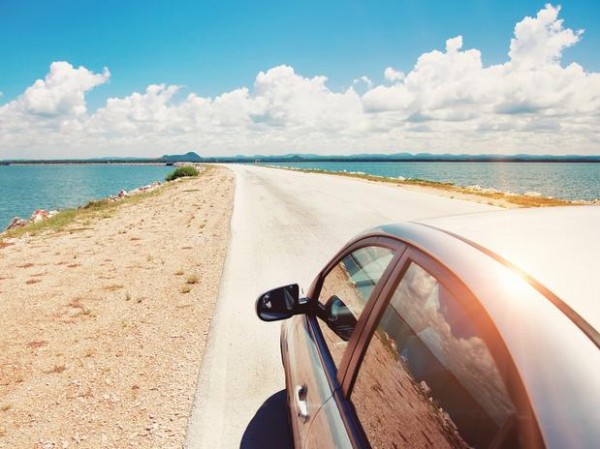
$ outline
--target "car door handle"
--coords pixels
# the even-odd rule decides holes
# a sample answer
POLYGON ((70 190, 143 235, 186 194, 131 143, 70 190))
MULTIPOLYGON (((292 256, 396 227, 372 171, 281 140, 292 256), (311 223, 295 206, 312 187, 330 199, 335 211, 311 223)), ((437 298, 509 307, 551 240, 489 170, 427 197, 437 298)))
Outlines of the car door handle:
POLYGON ((306 385, 296 386, 295 391, 295 400, 298 411, 298 416, 303 422, 307 422, 310 417, 308 409, 307 396, 308 389, 306 385))

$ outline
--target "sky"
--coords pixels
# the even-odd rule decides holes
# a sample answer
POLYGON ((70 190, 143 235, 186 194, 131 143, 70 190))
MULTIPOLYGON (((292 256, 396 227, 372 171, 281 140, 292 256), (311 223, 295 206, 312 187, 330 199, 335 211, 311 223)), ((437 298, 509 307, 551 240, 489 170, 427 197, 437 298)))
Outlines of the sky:
POLYGON ((287 2, 262 0, 246 1, 0 0, 0 159, 116 157, 127 156, 149 157, 193 151, 205 156, 302 153, 335 154, 377 153, 536 154, 600 155, 600 4, 596 0, 563 2, 467 0, 452 2, 436 0, 318 1, 287 2))

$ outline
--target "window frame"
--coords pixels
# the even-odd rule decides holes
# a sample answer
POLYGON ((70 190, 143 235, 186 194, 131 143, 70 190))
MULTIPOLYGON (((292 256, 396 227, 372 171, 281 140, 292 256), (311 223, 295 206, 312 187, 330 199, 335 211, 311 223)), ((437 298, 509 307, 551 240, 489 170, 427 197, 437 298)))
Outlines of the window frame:
POLYGON ((434 257, 406 242, 401 242, 406 249, 397 255, 387 269, 391 269, 383 283, 378 284, 377 295, 372 297, 369 302, 369 310, 364 309, 360 325, 353 336, 352 352, 348 351, 344 356, 346 370, 340 383, 341 389, 337 402, 345 421, 348 432, 354 434, 351 438, 356 447, 371 447, 351 401, 352 390, 372 336, 377 326, 411 263, 415 263, 431 275, 468 311, 476 310, 474 324, 481 333, 481 337, 489 348, 490 353, 498 368, 499 373, 507 388, 508 394, 519 414, 524 415, 528 424, 526 429, 520 429, 525 435, 527 447, 545 447, 539 430, 539 426, 518 371, 502 338, 485 308, 459 277, 434 257))
POLYGON ((309 317, 309 324, 318 344, 321 361, 330 378, 330 386, 336 383, 343 388, 343 380, 346 376, 351 358, 355 351, 359 337, 362 333, 365 323, 364 317, 369 316, 384 286, 388 284, 399 259, 406 250, 406 245, 400 241, 386 236, 376 235, 366 235, 348 244, 334 256, 316 278, 309 290, 308 298, 318 301, 325 278, 342 260, 350 254, 362 248, 376 246, 386 248, 395 252, 392 259, 374 288, 360 316, 355 329, 347 345, 339 365, 336 366, 318 322, 319 318, 315 314, 309 317))

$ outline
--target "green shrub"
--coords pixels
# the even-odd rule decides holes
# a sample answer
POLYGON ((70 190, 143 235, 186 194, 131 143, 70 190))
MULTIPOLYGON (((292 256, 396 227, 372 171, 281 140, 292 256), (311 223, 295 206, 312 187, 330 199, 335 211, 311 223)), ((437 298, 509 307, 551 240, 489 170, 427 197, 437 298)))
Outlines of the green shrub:
POLYGON ((191 166, 183 166, 177 168, 172 172, 167 175, 165 179, 167 181, 171 181, 178 178, 183 177, 198 176, 199 172, 195 167, 191 166))
POLYGON ((109 205, 109 201, 106 199, 102 199, 100 200, 94 200, 90 201, 85 205, 82 207, 85 209, 97 210, 102 209, 109 205))

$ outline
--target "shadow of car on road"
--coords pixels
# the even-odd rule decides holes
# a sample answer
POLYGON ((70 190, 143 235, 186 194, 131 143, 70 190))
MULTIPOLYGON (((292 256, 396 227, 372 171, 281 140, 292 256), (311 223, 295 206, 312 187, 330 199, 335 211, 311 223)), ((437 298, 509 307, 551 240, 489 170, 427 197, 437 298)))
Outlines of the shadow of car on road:
POLYGON ((271 396, 263 403, 249 423, 242 437, 240 445, 240 449, 255 449, 269 447, 273 447, 285 449, 293 449, 293 440, 288 418, 286 390, 281 390, 271 396))

